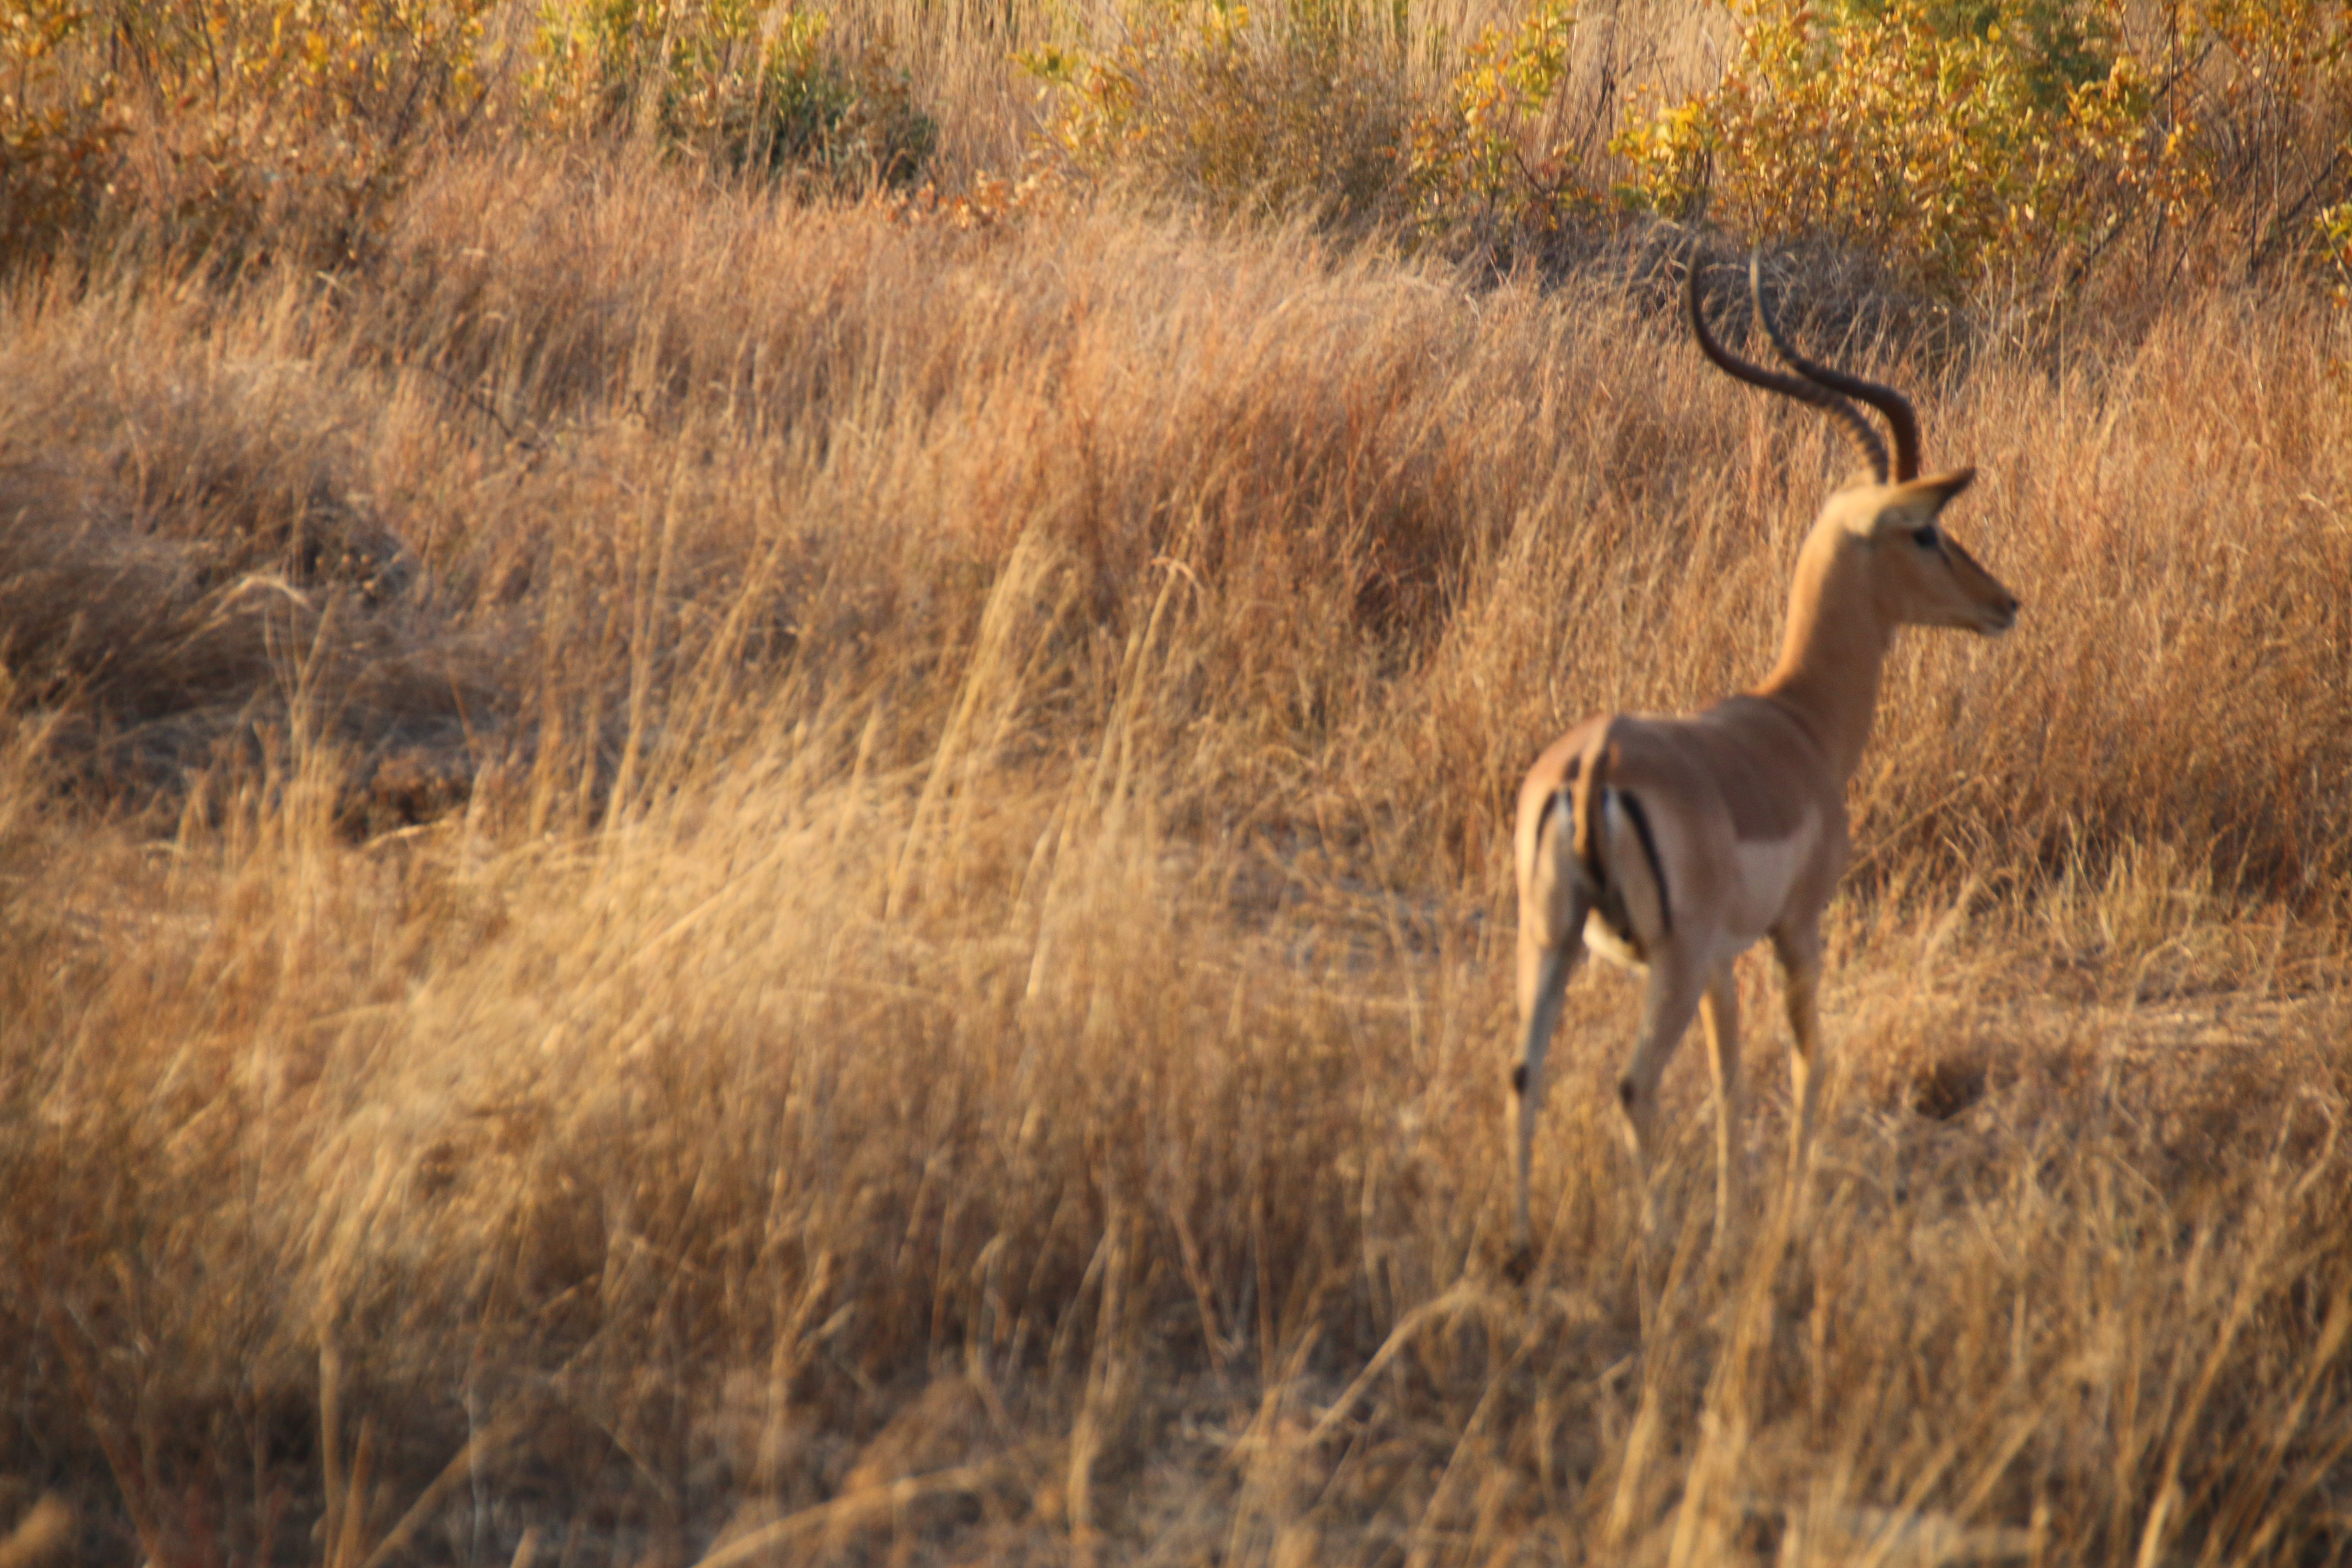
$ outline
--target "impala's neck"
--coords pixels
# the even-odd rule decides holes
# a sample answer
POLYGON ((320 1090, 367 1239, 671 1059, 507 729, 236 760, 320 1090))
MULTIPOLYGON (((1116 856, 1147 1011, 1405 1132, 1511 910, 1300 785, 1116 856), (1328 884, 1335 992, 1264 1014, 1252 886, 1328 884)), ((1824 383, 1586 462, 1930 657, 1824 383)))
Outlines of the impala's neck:
POLYGON ((1818 530, 1801 554, 1791 591, 1781 652, 1772 671, 1752 694, 1776 700, 1794 711, 1824 750, 1841 789, 1855 771, 1870 733, 1885 658, 1895 629, 1884 620, 1874 601, 1864 552, 1834 525, 1818 530))

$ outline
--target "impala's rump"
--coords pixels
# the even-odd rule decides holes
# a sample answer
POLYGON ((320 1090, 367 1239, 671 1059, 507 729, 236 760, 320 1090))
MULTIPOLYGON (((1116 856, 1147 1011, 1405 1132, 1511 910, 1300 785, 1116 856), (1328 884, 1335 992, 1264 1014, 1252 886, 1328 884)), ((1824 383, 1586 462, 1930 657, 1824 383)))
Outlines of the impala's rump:
POLYGON ((1604 718, 1585 753, 1576 761, 1568 794, 1573 800, 1575 858, 1590 906, 1585 923, 1586 937, 1612 956, 1637 965, 1674 931, 1673 896, 1649 811, 1637 793, 1620 781, 1621 764, 1616 743, 1623 721, 1604 718))

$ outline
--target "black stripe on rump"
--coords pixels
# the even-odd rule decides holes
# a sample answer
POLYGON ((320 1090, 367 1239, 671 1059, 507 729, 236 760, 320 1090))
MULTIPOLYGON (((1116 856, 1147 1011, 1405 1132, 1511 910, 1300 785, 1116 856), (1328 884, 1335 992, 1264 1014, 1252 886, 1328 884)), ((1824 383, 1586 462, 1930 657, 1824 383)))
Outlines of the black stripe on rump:
POLYGON ((1667 883, 1646 813, 1636 796, 1629 791, 1620 790, 1616 792, 1628 811, 1653 874, 1654 882, 1659 893, 1662 928, 1664 933, 1671 933, 1674 925, 1667 883))

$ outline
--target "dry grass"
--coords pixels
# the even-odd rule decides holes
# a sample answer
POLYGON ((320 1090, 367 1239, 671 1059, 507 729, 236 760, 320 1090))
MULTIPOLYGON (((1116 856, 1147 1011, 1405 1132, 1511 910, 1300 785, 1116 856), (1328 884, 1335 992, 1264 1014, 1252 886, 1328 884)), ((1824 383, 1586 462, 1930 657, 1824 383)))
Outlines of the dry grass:
MULTIPOLYGON (((2 1528, 47 1489, 79 1510, 71 1550, 93 1561, 948 1561, 2334 1562, 2352 1547, 2345 892, 2352 864, 2352 434, 2345 321, 2287 299, 2213 296, 2135 341, 1888 369, 1923 388, 1931 457, 1980 466, 1952 524, 2027 600, 2008 641, 1906 643, 1855 800, 1864 861, 1837 917, 1829 1029, 1841 1057, 1814 1227, 1791 1239, 1762 1211, 1732 1279, 1698 1268, 1713 1188, 1701 1068, 1678 1065, 1667 1212, 1692 1223, 1646 1334, 1629 1259, 1633 1207, 1603 1090, 1631 1025, 1621 980, 1580 984, 1538 1169, 1542 1258, 1527 1291, 1498 1281, 1507 1014, 1502 815, 1517 770, 1555 729, 1597 705, 1682 706, 1759 674, 1832 437, 1706 372, 1640 271, 1469 294, 1443 270, 1080 209, 985 231, 757 203, 625 163, 510 159, 448 166, 409 196, 373 270, 184 288, 143 276, 17 284, 0 314, 0 595, 12 688, 0 773, 0 1341, 2 1528)), ((54 1508, 19 1531, 28 1553, 60 1550, 54 1508)), ((1778 1147, 1772 1069, 1752 1147, 1778 1147)))

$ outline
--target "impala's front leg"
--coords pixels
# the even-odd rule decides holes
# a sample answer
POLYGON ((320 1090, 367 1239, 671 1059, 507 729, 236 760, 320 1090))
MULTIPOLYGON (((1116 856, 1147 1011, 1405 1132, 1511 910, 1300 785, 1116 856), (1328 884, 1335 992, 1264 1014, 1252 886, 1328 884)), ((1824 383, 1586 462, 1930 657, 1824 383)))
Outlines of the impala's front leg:
POLYGON ((1735 966, 1726 962, 1714 973, 1700 1006, 1707 1038, 1717 1113, 1717 1190, 1716 1225, 1710 1249, 1718 1259, 1727 1258, 1730 1231, 1741 1208, 1744 1165, 1737 1152, 1737 1133, 1742 1100, 1735 966))
POLYGON ((1792 1199, 1801 1210, 1821 1079, 1825 1062, 1821 1052, 1818 988, 1822 967, 1820 937, 1817 930, 1810 926, 1786 934, 1774 934, 1775 952, 1783 973, 1785 1008, 1792 1037, 1791 1064, 1792 1115, 1788 1175, 1792 1199))

